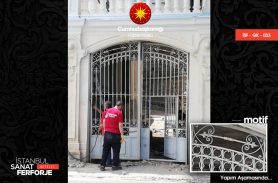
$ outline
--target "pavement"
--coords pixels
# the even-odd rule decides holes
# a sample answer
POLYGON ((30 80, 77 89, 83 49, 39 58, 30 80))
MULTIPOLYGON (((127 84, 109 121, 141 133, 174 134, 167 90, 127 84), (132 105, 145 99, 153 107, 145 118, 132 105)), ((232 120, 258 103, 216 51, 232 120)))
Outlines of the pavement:
POLYGON ((78 162, 79 161, 71 161, 69 164, 69 170, 68 177, 70 183, 119 183, 152 183, 150 182, 171 183, 173 182, 178 183, 210 183, 210 178, 209 174, 203 174, 189 173, 189 166, 187 165, 170 162, 152 161, 132 161, 122 162, 123 170, 113 171, 108 167, 103 172, 98 169, 98 164, 78 162))

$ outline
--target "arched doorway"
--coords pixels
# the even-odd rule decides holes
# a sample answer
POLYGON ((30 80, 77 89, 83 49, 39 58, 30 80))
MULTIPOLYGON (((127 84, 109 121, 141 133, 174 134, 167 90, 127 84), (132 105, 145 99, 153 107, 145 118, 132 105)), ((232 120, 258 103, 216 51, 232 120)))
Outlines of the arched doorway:
MULTIPOLYGON (((124 114, 124 129, 126 137, 126 142, 122 144, 121 155, 121 159, 149 159, 155 157, 163 157, 182 162, 187 162, 187 118, 188 100, 187 96, 188 88, 188 61, 189 55, 187 52, 159 43, 137 41, 120 44, 92 53, 90 58, 91 64, 91 89, 90 93, 91 97, 91 106, 95 104, 99 108, 103 108, 104 101, 108 100, 115 104, 117 100, 121 100, 125 103, 124 114), (163 149, 156 148, 153 147, 163 147, 163 149), (158 150, 158 153, 154 152, 158 150)), ((97 111, 91 110, 90 133, 90 151, 91 159, 97 159, 101 158, 102 144, 102 137, 98 136, 98 131, 100 115, 97 111)))

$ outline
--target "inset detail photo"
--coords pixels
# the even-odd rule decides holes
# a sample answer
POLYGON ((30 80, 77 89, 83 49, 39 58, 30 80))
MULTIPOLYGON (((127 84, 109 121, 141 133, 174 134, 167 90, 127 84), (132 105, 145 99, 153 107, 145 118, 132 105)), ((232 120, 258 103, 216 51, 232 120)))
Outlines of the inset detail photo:
POLYGON ((197 123, 190 125, 191 140, 190 138, 191 148, 191 155, 190 160, 191 164, 190 171, 195 172, 267 172, 267 124, 255 124, 233 123, 221 123, 217 124, 197 123))

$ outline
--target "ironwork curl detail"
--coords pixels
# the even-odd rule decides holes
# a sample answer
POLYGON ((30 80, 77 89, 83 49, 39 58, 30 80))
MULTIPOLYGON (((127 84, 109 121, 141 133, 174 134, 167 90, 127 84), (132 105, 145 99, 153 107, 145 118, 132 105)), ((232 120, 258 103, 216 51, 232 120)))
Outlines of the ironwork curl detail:
MULTIPOLYGON (((264 146, 260 138, 256 136, 252 135, 248 135, 246 138, 246 142, 243 145, 241 151, 242 149, 242 152, 249 154, 254 154, 258 152, 263 153, 264 149, 263 150, 264 146)), ((260 156, 261 158, 261 155, 260 156)))
POLYGON ((267 171, 266 150, 266 137, 260 134, 260 136, 253 134, 249 134, 244 130, 240 131, 240 128, 236 127, 236 128, 223 127, 220 125, 196 125, 192 124, 192 149, 191 160, 192 160, 191 167, 192 171, 215 172, 213 171, 229 172, 248 171, 265 172, 267 171))
POLYGON ((194 143, 208 144, 212 144, 213 142, 213 137, 210 135, 214 134, 215 130, 213 126, 204 126, 195 133, 195 130, 193 135, 194 143))

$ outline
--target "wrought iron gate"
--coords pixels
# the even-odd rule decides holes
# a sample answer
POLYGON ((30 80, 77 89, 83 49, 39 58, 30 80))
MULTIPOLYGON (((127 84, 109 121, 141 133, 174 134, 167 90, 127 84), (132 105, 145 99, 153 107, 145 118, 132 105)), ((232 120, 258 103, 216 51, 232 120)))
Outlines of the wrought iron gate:
MULTIPOLYGON (((110 47, 92 54, 91 57, 91 99, 91 106, 95 105, 101 110, 105 101, 111 101, 113 106, 119 100, 123 101, 126 104, 123 110, 124 120, 124 133, 126 137, 126 143, 123 143, 121 149, 121 159, 140 159, 140 149, 136 147, 140 144, 139 118, 140 113, 139 111, 140 101, 139 97, 140 93, 140 83, 138 79, 140 68, 138 62, 139 48, 137 42, 128 43, 110 47)), ((103 140, 98 131, 100 120, 100 113, 92 109, 91 122, 91 149, 94 149, 91 153, 91 159, 97 159, 101 158, 103 140)))
POLYGON ((191 171, 202 172, 266 172, 267 170, 266 133, 266 125, 264 128, 265 133, 259 133, 253 130, 255 124, 244 124, 240 125, 230 124, 221 125, 199 124, 191 124, 191 130, 192 136, 191 143, 191 171), (251 125, 247 129, 246 125, 251 125))
MULTIPOLYGON (((166 106, 164 111, 165 115, 165 127, 164 150, 164 155, 177 161, 183 162, 187 162, 187 138, 186 134, 187 126, 187 113, 188 69, 188 53, 164 45, 152 43, 142 43, 143 76, 143 90, 142 127, 141 131, 146 135, 150 134, 149 128, 151 120, 150 113, 150 98, 155 97, 164 98, 166 106)), ((148 142, 144 142, 145 138, 143 136, 141 147, 147 150, 141 149, 141 152, 148 152, 148 142)))
MULTIPOLYGON (((150 97, 177 98, 176 117, 175 126, 166 125, 166 136, 173 138, 176 143, 174 150, 174 155, 172 158, 178 161, 186 161, 186 133, 187 111, 187 86, 188 74, 187 69, 188 53, 164 45, 147 42, 130 42, 110 47, 91 54, 91 106, 95 105, 102 110, 104 101, 108 100, 115 104, 117 100, 122 100, 125 104, 124 111, 124 131, 126 136, 126 143, 123 143, 121 150, 121 159, 138 159, 142 158, 142 150, 140 156, 140 136, 145 138, 146 143, 149 139, 149 133, 143 130, 149 128, 148 115, 150 97), (172 134, 167 133, 172 130, 172 134)), ((100 119, 100 115, 97 111, 92 109, 91 112, 91 131, 90 148, 94 148, 91 154, 91 159, 97 159, 101 158, 102 146, 102 137, 100 136, 97 138, 100 119)), ((141 141, 141 150, 144 148, 141 141)), ((149 150, 148 143, 145 147, 149 150)))

